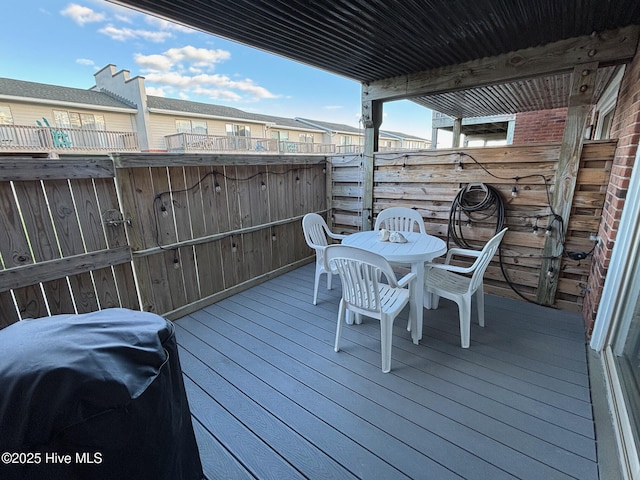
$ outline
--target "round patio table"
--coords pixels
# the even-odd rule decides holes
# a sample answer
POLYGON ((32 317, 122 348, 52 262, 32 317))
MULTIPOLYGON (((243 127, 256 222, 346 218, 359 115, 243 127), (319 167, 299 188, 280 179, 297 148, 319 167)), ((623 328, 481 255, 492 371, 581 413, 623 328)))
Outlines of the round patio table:
MULTIPOLYGON (((435 258, 445 254, 447 250, 445 242, 437 237, 417 232, 402 232, 403 236, 407 239, 407 243, 396 243, 378 240, 378 231, 365 231, 349 235, 342 240, 342 244, 357 247, 381 255, 390 263, 411 266, 411 271, 416 274, 416 281, 412 283, 410 305, 410 317, 411 331, 413 342, 417 345, 422 337, 423 324, 424 290, 424 282, 425 262, 429 262, 435 258)), ((430 296, 426 300, 430 302, 430 296)))

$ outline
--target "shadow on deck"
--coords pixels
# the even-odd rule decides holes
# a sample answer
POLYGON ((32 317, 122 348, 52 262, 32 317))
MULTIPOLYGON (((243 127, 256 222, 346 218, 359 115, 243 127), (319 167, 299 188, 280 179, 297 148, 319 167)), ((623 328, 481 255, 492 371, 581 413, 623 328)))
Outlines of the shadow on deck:
POLYGON ((406 330, 406 311, 395 321, 391 373, 381 373, 379 323, 365 318, 362 325, 344 327, 340 353, 332 351, 339 298, 339 279, 334 277, 334 289, 329 291, 321 284, 318 306, 312 306, 313 263, 175 321, 181 361, 205 474, 208 478, 415 479, 475 478, 480 479, 598 479, 598 469, 584 331, 580 315, 487 295, 485 329, 478 326, 473 316, 470 349, 460 349, 456 305, 443 299, 438 310, 425 311, 424 337, 417 347, 406 330))

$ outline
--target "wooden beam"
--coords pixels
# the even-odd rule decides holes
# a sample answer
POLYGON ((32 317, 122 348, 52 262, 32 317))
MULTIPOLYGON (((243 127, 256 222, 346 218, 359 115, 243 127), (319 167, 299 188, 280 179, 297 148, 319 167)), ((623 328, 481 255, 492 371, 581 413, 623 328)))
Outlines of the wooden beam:
POLYGON ((0 270, 0 292, 38 284, 66 277, 128 262, 132 259, 130 246, 125 246, 97 251, 21 266, 0 270))
POLYGON ((373 196, 374 152, 378 150, 378 146, 379 128, 382 123, 383 104, 379 101, 369 101, 363 99, 362 106, 362 111, 363 123, 365 128, 364 137, 364 147, 362 163, 363 175, 363 195, 362 218, 362 230, 372 230, 373 223, 372 219, 373 215, 373 196))
POLYGON ((593 101, 594 96, 596 72, 598 65, 597 61, 576 66, 573 72, 569 104, 562 141, 551 203, 552 212, 549 218, 549 224, 552 228, 551 234, 546 236, 543 252, 544 259, 542 263, 537 294, 537 301, 542 304, 553 305, 557 288, 558 276, 562 261, 563 247, 562 242, 566 232, 574 197, 576 182, 584 140, 584 135, 593 101))
POLYGON ((107 157, 101 158, 89 158, 57 159, 8 157, 0 160, 0 181, 45 180, 61 180, 81 178, 114 178, 114 168, 111 159, 107 157))
POLYGON ((232 166, 247 165, 271 165, 275 164, 290 165, 311 165, 320 164, 327 161, 326 155, 316 155, 304 154, 300 155, 242 154, 186 154, 180 153, 176 154, 162 153, 133 153, 129 154, 111 154, 116 168, 155 167, 198 166, 221 166, 228 165, 232 166))
MULTIPOLYGON (((137 250, 133 251, 133 255, 137 258, 156 254, 165 251, 209 243, 233 236, 238 236, 273 228, 274 227, 300 222, 303 218, 305 214, 296 216, 242 228, 232 230, 176 242, 160 246, 151 247, 143 250, 137 250)), ((331 212, 328 209, 312 212, 321 215, 331 212)))
POLYGON ((640 26, 630 26, 623 28, 559 41, 540 47, 520 50, 497 56, 416 73, 374 81, 363 85, 363 100, 394 100, 449 92, 484 86, 504 83, 568 71, 576 65, 594 61, 603 66, 629 61, 635 54, 639 36, 640 26))

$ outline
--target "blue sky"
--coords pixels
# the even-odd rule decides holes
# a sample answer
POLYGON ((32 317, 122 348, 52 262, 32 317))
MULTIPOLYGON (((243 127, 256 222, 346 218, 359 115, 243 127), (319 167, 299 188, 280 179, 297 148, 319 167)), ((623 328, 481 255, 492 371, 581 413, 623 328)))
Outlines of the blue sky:
MULTIPOLYGON (((17 0, 3 10, 3 25, 0 35, 0 77, 80 88, 90 88, 93 84, 93 73, 109 64, 130 71, 132 76, 143 75, 149 94, 229 106, 252 112, 287 117, 301 117, 359 126, 361 84, 342 77, 223 39, 179 26, 100 0, 67 1, 53 0, 17 0)), ((431 111, 407 101, 385 103, 382 129, 431 138, 431 111)))

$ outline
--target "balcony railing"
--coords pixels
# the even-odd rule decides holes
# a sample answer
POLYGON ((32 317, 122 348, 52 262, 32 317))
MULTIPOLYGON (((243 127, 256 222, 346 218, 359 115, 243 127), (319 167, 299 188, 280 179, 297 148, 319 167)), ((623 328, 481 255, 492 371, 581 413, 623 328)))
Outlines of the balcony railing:
POLYGON ((10 125, 0 125, 0 151, 10 152, 31 151, 57 151, 61 152, 104 151, 140 151, 137 134, 133 132, 94 130, 40 126, 10 125))
POLYGON ((335 144, 324 144, 282 141, 275 139, 234 136, 216 136, 203 134, 180 133, 165 136, 166 147, 169 152, 240 152, 280 154, 322 154, 335 153, 335 144))
MULTIPOLYGON (((358 154, 364 152, 364 146, 360 145, 338 145, 337 148, 337 153, 345 155, 352 154, 358 154)), ((379 152, 385 152, 390 151, 395 152, 400 151, 417 150, 414 148, 409 148, 393 146, 379 146, 377 150, 379 152)))

